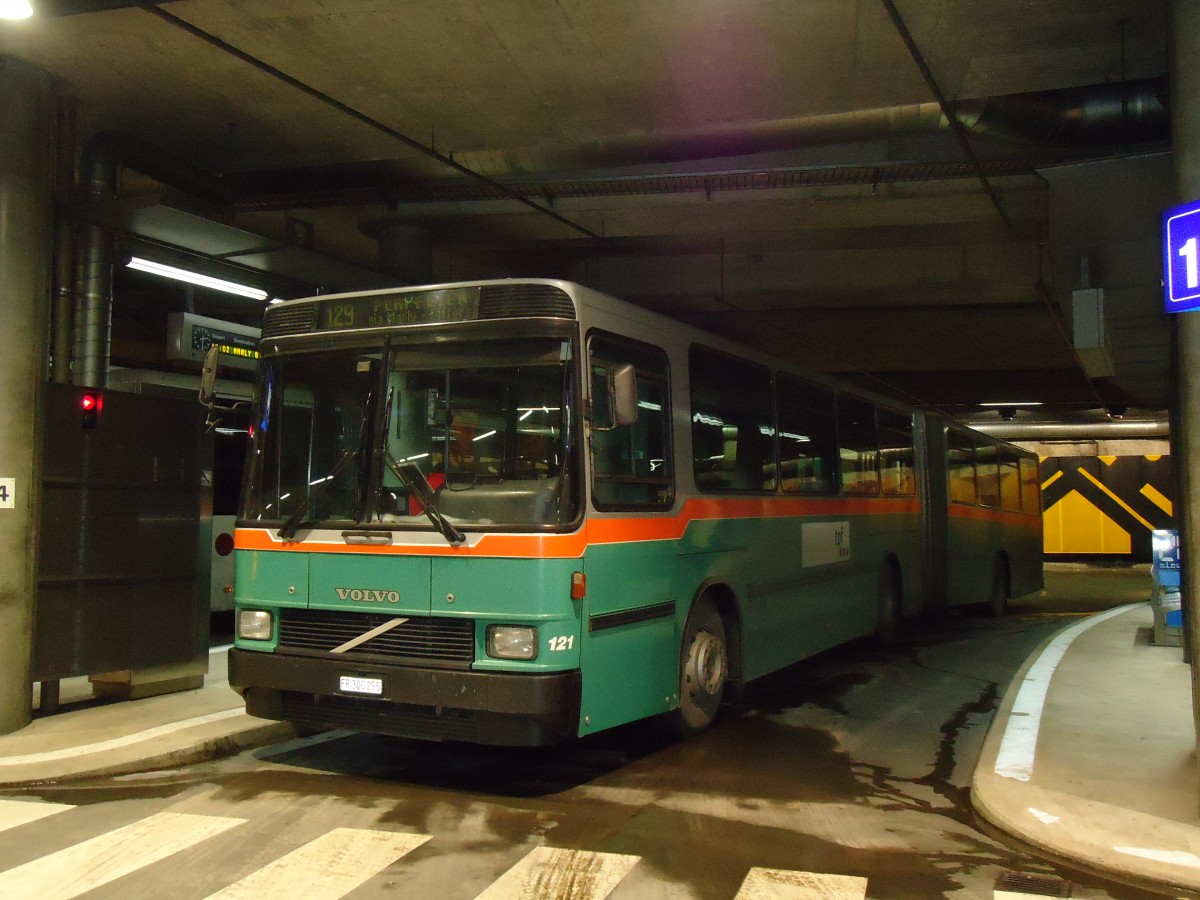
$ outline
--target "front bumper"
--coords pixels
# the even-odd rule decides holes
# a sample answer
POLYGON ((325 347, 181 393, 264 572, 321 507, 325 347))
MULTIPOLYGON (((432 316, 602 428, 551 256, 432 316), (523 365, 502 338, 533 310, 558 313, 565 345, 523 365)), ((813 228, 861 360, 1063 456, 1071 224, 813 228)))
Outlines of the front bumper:
POLYGON ((229 650, 229 684, 246 698, 248 713, 262 718, 291 721, 304 725, 340 728, 431 740, 458 740, 487 744, 527 746, 551 744, 577 735, 581 689, 580 671, 530 675, 374 665, 335 659, 238 650, 229 650), (343 674, 381 679, 382 694, 369 697, 343 692, 338 685, 343 674))

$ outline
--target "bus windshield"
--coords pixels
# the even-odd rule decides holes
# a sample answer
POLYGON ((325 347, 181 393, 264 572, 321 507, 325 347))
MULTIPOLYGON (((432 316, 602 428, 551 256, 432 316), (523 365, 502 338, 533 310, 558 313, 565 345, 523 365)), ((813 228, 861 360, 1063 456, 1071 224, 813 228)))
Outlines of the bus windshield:
POLYGON ((572 432, 573 377, 570 342, 557 337, 496 341, 468 341, 279 355, 266 360, 261 385, 243 520, 285 523, 280 534, 289 538, 298 526, 319 524, 428 529, 440 519, 457 526, 509 527, 552 526, 573 522, 578 507, 572 432), (433 496, 432 511, 412 482, 413 465, 419 470, 433 496))

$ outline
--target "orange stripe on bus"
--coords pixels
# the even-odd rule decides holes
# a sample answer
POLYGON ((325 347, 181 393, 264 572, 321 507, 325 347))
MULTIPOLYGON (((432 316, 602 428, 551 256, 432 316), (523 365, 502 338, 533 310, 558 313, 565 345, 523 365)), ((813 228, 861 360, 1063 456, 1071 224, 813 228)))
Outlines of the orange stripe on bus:
MULTIPOLYGON (((281 550, 285 551, 537 558, 580 558, 589 544, 612 544, 681 539, 693 522, 758 518, 919 514, 921 503, 914 498, 853 498, 779 499, 765 498, 707 498, 687 500, 678 515, 651 515, 589 518, 580 532, 568 534, 484 534, 474 545, 398 544, 380 546, 327 541, 285 541, 276 537, 274 529, 240 528, 235 530, 235 548, 245 550, 281 550)), ((397 531, 394 535, 402 541, 405 532, 397 531)))

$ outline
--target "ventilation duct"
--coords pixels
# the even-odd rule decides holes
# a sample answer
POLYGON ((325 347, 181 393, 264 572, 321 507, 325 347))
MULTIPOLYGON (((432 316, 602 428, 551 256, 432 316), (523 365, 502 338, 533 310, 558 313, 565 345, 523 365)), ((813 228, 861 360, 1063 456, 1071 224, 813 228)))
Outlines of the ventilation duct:
MULTIPOLYGON (((490 175, 528 174, 684 162, 909 136, 948 133, 951 126, 935 102, 772 121, 733 124, 686 132, 651 132, 596 140, 573 147, 524 150, 463 152, 454 157, 463 164, 490 175)), ((1167 141, 1169 134, 1166 79, 1153 79, 962 101, 955 105, 955 114, 970 134, 1039 147, 1073 148, 1167 141)))

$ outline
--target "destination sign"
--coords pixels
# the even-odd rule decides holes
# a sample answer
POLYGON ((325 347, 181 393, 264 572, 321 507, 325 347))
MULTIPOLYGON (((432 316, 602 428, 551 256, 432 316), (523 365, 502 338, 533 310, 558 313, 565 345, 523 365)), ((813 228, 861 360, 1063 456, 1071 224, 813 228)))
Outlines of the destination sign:
POLYGON ((479 287, 437 290, 329 299, 320 303, 316 330, 320 331, 421 325, 475 320, 478 316, 479 287))

